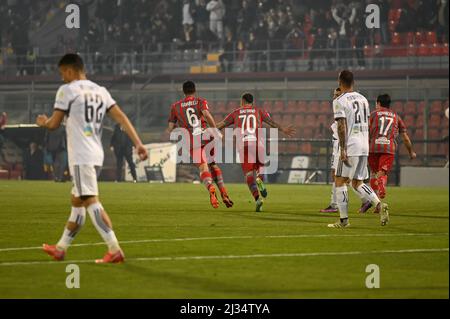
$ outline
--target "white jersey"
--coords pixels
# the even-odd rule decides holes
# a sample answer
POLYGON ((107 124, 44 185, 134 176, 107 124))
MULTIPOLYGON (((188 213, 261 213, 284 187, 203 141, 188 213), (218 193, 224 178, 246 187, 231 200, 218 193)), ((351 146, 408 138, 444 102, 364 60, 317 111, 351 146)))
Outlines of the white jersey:
POLYGON ((358 92, 349 92, 343 94, 333 101, 334 119, 344 118, 346 119, 347 129, 347 156, 368 156, 369 152, 369 117, 370 115, 369 104, 366 98, 358 92))
POLYGON ((332 136, 333 140, 338 140, 338 134, 337 125, 336 121, 334 122, 333 122, 332 126, 331 124, 332 136))
POLYGON ((102 134, 102 121, 107 111, 116 104, 109 93, 106 89, 88 80, 78 80, 60 87, 57 93, 54 109, 62 111, 66 113, 66 127, 68 151, 68 161, 70 166, 77 165, 84 165, 103 166, 104 154, 101 138, 102 134))

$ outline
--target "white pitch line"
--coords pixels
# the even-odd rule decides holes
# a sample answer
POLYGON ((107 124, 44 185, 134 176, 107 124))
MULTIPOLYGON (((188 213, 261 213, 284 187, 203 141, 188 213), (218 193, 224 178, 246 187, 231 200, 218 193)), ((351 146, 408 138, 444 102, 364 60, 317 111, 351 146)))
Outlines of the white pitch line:
MULTIPOLYGON (((421 237, 434 236, 448 236, 450 233, 389 233, 387 234, 378 233, 374 234, 322 234, 310 235, 306 234, 290 235, 278 235, 256 236, 231 236, 209 237, 178 238, 156 239, 125 241, 120 241, 120 245, 131 244, 151 243, 168 242, 198 241, 221 240, 251 239, 272 239, 307 238, 318 238, 341 237, 400 237, 417 236, 421 237)), ((0 252, 5 252, 29 250, 41 250, 43 246, 35 246, 31 247, 3 248, 0 248, 0 252)), ((105 245, 104 242, 74 244, 70 247, 79 247, 92 246, 105 245)))
MULTIPOLYGON (((138 262, 143 261, 176 261, 199 260, 209 260, 232 259, 243 259, 266 258, 314 257, 321 256, 337 256, 360 255, 383 254, 423 253, 448 252, 450 248, 435 248, 431 249, 416 249, 394 250, 368 251, 329 252, 294 253, 257 254, 249 255, 222 255, 200 256, 185 256, 163 257, 148 257, 128 258, 127 261, 134 261, 138 262)), ((93 260, 74 260, 70 261, 64 261, 60 262, 52 261, 13 262, 0 263, 0 266, 38 265, 76 264, 87 263, 93 263, 93 260)))

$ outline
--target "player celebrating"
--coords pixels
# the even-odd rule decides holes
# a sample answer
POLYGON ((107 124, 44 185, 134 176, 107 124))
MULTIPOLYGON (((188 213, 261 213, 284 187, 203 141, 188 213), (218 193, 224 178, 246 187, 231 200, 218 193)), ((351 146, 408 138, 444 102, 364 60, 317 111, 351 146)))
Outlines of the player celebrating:
POLYGON ((216 196, 216 190, 213 184, 213 180, 219 188, 223 202, 227 208, 233 207, 233 203, 229 197, 224 182, 222 172, 218 165, 211 159, 207 155, 205 151, 205 146, 201 140, 204 130, 208 127, 216 130, 216 125, 213 117, 209 111, 208 103, 205 99, 196 96, 196 90, 195 83, 191 81, 186 81, 183 85, 183 91, 186 97, 172 105, 169 120, 169 124, 167 130, 169 134, 174 130, 176 125, 187 130, 190 138, 190 153, 192 159, 199 159, 200 163, 194 163, 199 167, 200 178, 210 194, 210 201, 213 208, 219 208, 219 203, 216 196), (198 143, 193 143, 195 138, 198 143))
POLYGON ((264 184, 261 169, 264 165, 262 160, 258 155, 258 149, 265 148, 258 134, 258 129, 263 128, 262 123, 264 122, 273 128, 277 128, 287 136, 292 137, 295 133, 295 129, 291 126, 285 128, 272 120, 269 113, 254 106, 254 99, 253 95, 249 93, 244 93, 241 99, 241 107, 232 112, 221 122, 217 126, 218 130, 233 125, 234 129, 238 132, 237 146, 242 163, 241 165, 248 187, 254 198, 256 203, 256 212, 262 211, 263 199, 267 197, 267 190, 264 184))
POLYGON ((370 182, 371 186, 381 199, 385 198, 386 194, 386 187, 389 173, 393 165, 397 144, 396 137, 400 135, 407 149, 411 159, 417 158, 415 153, 405 125, 403 121, 399 115, 390 109, 391 99, 388 93, 378 96, 376 104, 376 110, 370 114, 369 130, 370 142, 369 164, 371 172, 371 178, 370 182))
MULTIPOLYGON (((333 213, 338 212, 336 196, 335 178, 335 174, 339 159, 340 155, 339 150, 339 141, 338 139, 337 124, 335 120, 331 126, 333 143, 333 147, 331 161, 332 185, 331 200, 329 206, 324 209, 320 210, 321 213, 333 213)), ((358 197, 360 197, 362 204, 359 212, 362 213, 366 212, 371 206, 370 200, 366 202, 364 197, 357 191, 353 187, 351 188, 358 197)), ((341 94, 341 90, 339 87, 334 90, 333 96, 333 100, 337 99, 341 94)))
POLYGON ((339 84, 342 94, 338 98, 333 101, 334 116, 337 123, 340 153, 340 157, 336 171, 336 177, 335 182, 337 203, 340 215, 340 221, 334 224, 329 224, 328 227, 343 228, 350 226, 348 219, 348 201, 347 182, 351 179, 352 186, 359 194, 376 207, 375 212, 380 213, 381 225, 386 225, 389 219, 388 204, 382 203, 374 191, 362 181, 368 178, 367 162, 369 151, 369 104, 366 98, 359 93, 353 90, 354 82, 353 73, 347 70, 343 70, 339 75, 339 84))
POLYGON ((108 253, 101 259, 95 261, 99 263, 118 263, 124 261, 124 255, 112 227, 111 221, 109 217, 98 198, 98 192, 97 177, 103 164, 104 154, 101 140, 102 130, 102 122, 106 113, 123 127, 135 145, 139 157, 144 161, 147 157, 147 152, 130 121, 113 99, 106 89, 87 79, 82 58, 76 54, 66 54, 59 62, 58 67, 63 80, 66 84, 60 87, 57 93, 53 115, 49 118, 45 115, 39 115, 36 120, 37 125, 52 130, 57 129, 66 117, 66 125, 69 169, 73 180, 72 197, 72 208, 70 216, 61 238, 56 245, 43 244, 43 250, 57 261, 63 260, 67 250, 73 240, 84 224, 87 211, 95 227, 108 246, 108 253))

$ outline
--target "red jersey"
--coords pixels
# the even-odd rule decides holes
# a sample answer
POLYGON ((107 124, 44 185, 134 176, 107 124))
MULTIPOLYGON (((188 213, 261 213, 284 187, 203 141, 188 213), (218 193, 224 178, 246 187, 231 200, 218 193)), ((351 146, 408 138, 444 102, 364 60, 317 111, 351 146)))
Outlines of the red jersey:
POLYGON ((242 139, 243 142, 253 142, 258 141, 258 129, 263 127, 263 121, 270 117, 269 113, 263 110, 253 106, 248 105, 243 107, 242 107, 235 110, 226 117, 224 121, 226 127, 233 125, 234 129, 239 129, 237 132, 242 139))
POLYGON ((397 147, 396 137, 401 133, 405 133, 407 129, 403 121, 397 113, 387 108, 381 108, 371 113, 369 125, 370 147, 370 153, 378 153, 395 154, 397 147))
POLYGON ((179 127, 187 129, 192 135, 198 135, 202 133, 202 130, 207 127, 206 119, 205 121, 202 111, 209 110, 208 101, 200 97, 189 96, 173 104, 172 104, 169 118, 169 122, 175 123, 179 127))

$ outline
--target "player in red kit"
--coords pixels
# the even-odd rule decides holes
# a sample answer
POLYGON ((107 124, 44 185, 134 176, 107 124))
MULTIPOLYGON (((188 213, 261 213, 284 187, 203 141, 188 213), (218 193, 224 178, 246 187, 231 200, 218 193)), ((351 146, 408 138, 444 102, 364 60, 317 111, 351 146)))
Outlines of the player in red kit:
POLYGON ((205 145, 202 141, 202 135, 207 127, 215 129, 216 125, 213 117, 209 111, 208 103, 205 99, 196 96, 196 90, 195 83, 188 81, 183 84, 183 91, 186 97, 172 105, 169 119, 168 132, 172 132, 176 126, 186 129, 189 133, 190 141, 190 153, 192 161, 199 167, 200 178, 210 194, 210 199, 211 205, 215 208, 219 208, 219 202, 216 196, 216 190, 213 184, 215 182, 220 191, 223 203, 229 208, 233 206, 233 203, 229 197, 225 186, 221 169, 219 167, 210 156, 206 156, 205 145))
POLYGON ((369 126, 370 148, 368 161, 371 172, 371 178, 370 182, 372 188, 382 200, 386 195, 386 187, 389 173, 393 165, 397 148, 397 143, 396 139, 399 134, 409 153, 411 159, 417 158, 413 148, 411 141, 407 133, 407 129, 403 121, 399 115, 390 109, 391 99, 388 94, 384 94, 377 97, 376 111, 371 112, 369 126))
POLYGON ((267 190, 264 184, 261 169, 265 164, 259 153, 265 154, 259 150, 264 149, 264 145, 258 133, 258 129, 262 128, 264 122, 273 128, 277 128, 287 136, 292 137, 295 133, 295 129, 291 126, 284 128, 273 120, 267 112, 254 106, 254 99, 253 95, 249 93, 244 93, 241 99, 241 107, 230 113, 222 122, 218 123, 217 128, 220 129, 231 126, 235 129, 237 134, 236 141, 242 168, 248 187, 256 202, 256 212, 262 211, 263 199, 267 197, 267 190))

